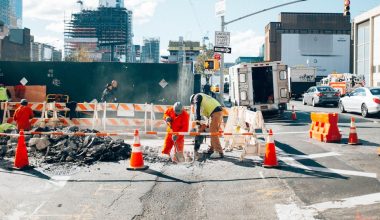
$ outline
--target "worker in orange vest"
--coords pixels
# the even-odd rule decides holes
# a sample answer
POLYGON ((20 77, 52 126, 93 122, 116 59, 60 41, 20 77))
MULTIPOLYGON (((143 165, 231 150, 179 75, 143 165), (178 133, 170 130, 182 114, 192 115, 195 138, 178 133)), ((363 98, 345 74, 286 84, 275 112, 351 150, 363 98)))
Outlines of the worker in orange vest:
POLYGON ((34 117, 33 111, 28 105, 28 103, 26 99, 22 99, 20 103, 21 104, 16 110, 14 114, 14 120, 16 121, 18 129, 21 130, 29 130, 31 129, 31 125, 30 120, 31 119, 34 117))
MULTIPOLYGON (((176 102, 173 107, 169 107, 165 112, 163 118, 165 120, 168 125, 167 131, 170 132, 187 132, 189 127, 189 114, 183 109, 183 105, 179 102, 176 102)), ((175 141, 177 146, 178 152, 183 152, 184 146, 184 136, 182 135, 177 135, 167 134, 165 138, 165 139, 162 151, 162 156, 166 157, 170 157, 170 153, 175 141)))

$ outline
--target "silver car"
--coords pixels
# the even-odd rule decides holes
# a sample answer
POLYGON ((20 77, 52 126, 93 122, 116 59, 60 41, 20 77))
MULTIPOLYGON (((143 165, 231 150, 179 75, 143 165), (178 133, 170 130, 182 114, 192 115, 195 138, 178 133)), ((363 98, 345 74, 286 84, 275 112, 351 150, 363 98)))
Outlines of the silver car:
POLYGON ((378 114, 380 111, 380 87, 361 87, 357 88, 350 93, 348 93, 343 97, 339 100, 339 106, 340 112, 354 112, 361 113, 363 117, 367 117, 370 114, 378 114))
POLYGON ((336 91, 331 87, 329 86, 313 86, 308 89, 303 95, 303 104, 305 105, 310 104, 313 106, 329 104, 333 104, 334 106, 338 106, 339 99, 340 97, 340 93, 336 91))

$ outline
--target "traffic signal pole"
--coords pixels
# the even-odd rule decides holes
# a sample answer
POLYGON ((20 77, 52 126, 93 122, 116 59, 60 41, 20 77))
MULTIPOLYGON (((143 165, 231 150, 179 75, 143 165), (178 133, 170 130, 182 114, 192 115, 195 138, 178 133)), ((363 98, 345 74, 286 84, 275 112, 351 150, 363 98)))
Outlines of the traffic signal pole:
MULTIPOLYGON (((221 32, 224 32, 225 30, 225 26, 232 23, 246 18, 263 12, 277 8, 292 4, 300 2, 308 1, 306 0, 296 0, 287 3, 281 4, 265 9, 246 15, 230 21, 226 22, 225 21, 225 17, 223 14, 221 17, 221 32)), ((220 103, 223 105, 224 105, 224 96, 223 98, 224 90, 224 72, 223 74, 224 68, 224 53, 221 53, 221 57, 220 74, 219 96, 220 103)))

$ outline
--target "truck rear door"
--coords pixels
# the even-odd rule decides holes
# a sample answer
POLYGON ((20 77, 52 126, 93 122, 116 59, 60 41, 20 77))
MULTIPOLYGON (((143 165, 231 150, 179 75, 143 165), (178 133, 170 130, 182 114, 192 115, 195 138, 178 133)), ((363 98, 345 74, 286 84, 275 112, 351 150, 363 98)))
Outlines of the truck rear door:
POLYGON ((238 68, 237 75, 238 85, 236 89, 235 87, 235 95, 238 96, 239 103, 238 104, 238 105, 243 106, 249 106, 253 104, 253 100, 252 102, 253 97, 252 90, 250 93, 250 89, 249 84, 251 81, 248 67, 244 66, 245 67, 238 68))
POLYGON ((288 81, 287 66, 285 65, 278 65, 277 67, 277 71, 275 71, 276 79, 277 77, 277 84, 278 92, 277 90, 278 97, 275 97, 276 100, 278 100, 278 103, 288 103, 289 101, 289 92, 288 81))

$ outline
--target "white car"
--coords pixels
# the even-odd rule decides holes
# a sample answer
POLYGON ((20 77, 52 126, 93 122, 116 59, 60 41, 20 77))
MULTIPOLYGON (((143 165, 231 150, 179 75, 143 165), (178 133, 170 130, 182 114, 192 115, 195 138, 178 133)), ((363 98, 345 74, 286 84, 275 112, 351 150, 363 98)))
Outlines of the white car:
POLYGON ((380 111, 380 87, 361 87, 357 88, 350 93, 348 93, 340 99, 339 104, 339 108, 341 113, 348 112, 354 112, 361 113, 363 117, 366 117, 370 114, 378 114, 380 111))

